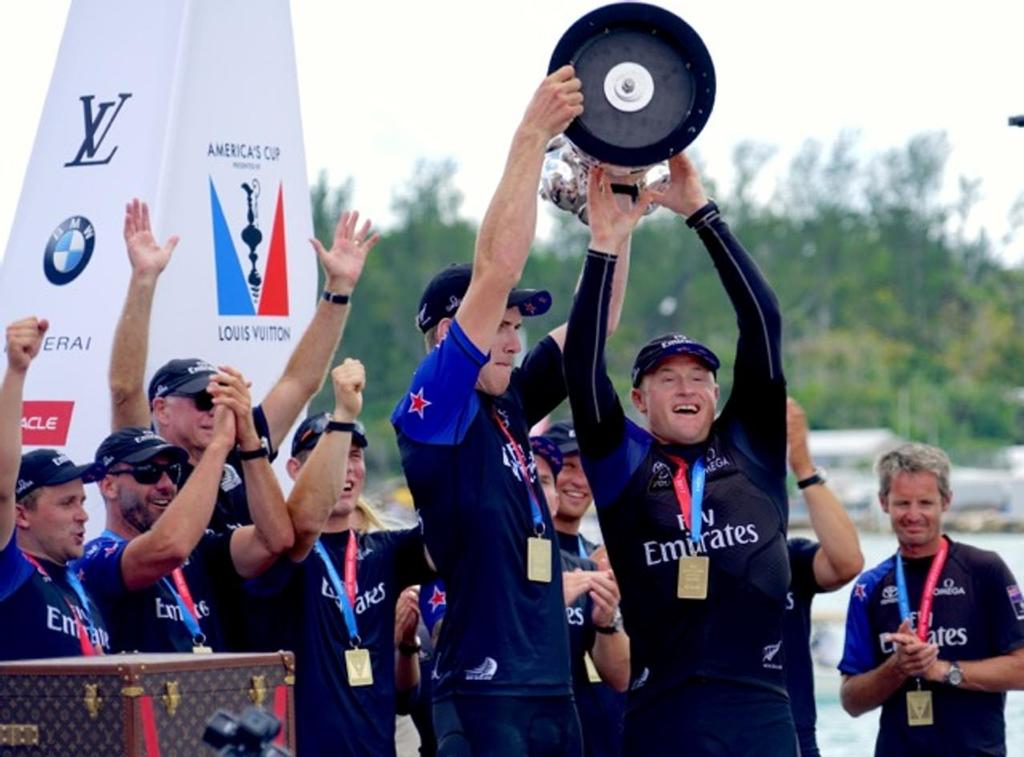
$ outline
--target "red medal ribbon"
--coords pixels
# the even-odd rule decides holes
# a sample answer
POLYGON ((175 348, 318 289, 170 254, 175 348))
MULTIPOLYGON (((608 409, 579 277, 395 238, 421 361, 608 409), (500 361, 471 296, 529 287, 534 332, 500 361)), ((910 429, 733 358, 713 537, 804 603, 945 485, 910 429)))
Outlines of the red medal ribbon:
POLYGON ((198 623, 200 617, 197 610, 181 568, 175 568, 171 573, 172 580, 187 609, 198 623))
POLYGON ((357 588, 357 532, 353 527, 350 532, 345 554, 344 577, 345 588, 351 607, 355 608, 357 588))
POLYGON ((673 485, 680 510, 687 528, 692 530, 691 524, 692 516, 691 512, 692 506, 691 494, 687 480, 687 473, 688 467, 686 461, 682 458, 675 456, 666 454, 666 457, 678 467, 673 475, 673 485))
MULTIPOLYGON (((92 643, 89 637, 88 632, 79 614, 75 609, 75 606, 62 591, 61 593, 62 597, 70 610, 72 618, 74 619, 76 630, 83 656, 94 656, 101 654, 92 643)), ((23 551, 22 554, 26 559, 40 574, 49 578, 48 573, 39 561, 32 555, 23 551)), ((87 612, 88 608, 81 608, 81 612, 87 612)))
POLYGON ((923 590, 918 617, 918 622, 916 631, 919 638, 922 642, 926 641, 930 625, 932 608, 934 600, 934 593, 942 570, 948 556, 949 544, 946 539, 942 537, 939 549, 932 561, 923 590))

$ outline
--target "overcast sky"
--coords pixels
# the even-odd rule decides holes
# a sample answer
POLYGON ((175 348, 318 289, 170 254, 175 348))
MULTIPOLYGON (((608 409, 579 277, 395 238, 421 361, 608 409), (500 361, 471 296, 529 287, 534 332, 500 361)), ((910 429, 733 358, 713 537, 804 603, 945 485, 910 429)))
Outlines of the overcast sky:
MULTIPOLYGON (((773 179, 804 140, 812 137, 829 144, 843 129, 858 129, 864 153, 904 145, 909 137, 922 131, 945 130, 951 142, 950 187, 959 174, 982 178, 983 197, 973 216, 997 241, 1008 232, 1007 213, 1024 186, 1024 129, 1007 127, 1007 116, 1024 112, 1021 50, 1024 46, 1024 2, 974 3, 969 11, 961 4, 925 2, 733 2, 664 2, 696 28, 706 43, 716 66, 719 92, 710 122, 695 144, 712 176, 728 181, 732 147, 745 139, 779 146, 761 191, 770 192, 773 179)), ((495 3, 458 0, 350 2, 296 0, 292 11, 309 180, 325 167, 333 180, 355 178, 355 205, 386 225, 393 190, 411 175, 417 158, 456 160, 466 215, 479 220, 499 175, 508 140, 563 31, 577 18, 602 3, 580 1, 495 3)), ((0 27, 0 96, 4 105, 0 128, 0 255, 7 239, 67 13, 68 0, 36 0, 3 5, 0 27)), ((1024 261, 1024 233, 999 250, 1010 262, 1024 261)))

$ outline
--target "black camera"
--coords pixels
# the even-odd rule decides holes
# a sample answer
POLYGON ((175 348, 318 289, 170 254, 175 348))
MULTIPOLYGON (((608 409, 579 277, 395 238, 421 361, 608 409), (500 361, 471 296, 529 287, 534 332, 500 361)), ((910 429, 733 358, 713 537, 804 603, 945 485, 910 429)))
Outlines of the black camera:
POLYGON ((218 710, 207 721, 202 741, 218 751, 218 755, 225 757, 291 757, 291 752, 271 743, 281 730, 281 722, 263 708, 249 707, 238 717, 225 710, 218 710))

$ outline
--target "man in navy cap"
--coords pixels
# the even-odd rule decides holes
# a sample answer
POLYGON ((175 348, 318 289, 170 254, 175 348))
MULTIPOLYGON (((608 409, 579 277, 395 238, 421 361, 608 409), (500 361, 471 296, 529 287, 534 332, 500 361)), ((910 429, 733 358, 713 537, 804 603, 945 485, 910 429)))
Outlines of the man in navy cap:
POLYGON ((0 390, 0 545, 0 626, 4 629, 4 640, 0 647, 0 659, 11 660, 99 654, 109 647, 109 638, 101 616, 68 563, 82 555, 87 516, 83 483, 94 480, 91 465, 75 465, 67 456, 53 449, 38 449, 21 456, 21 422, 23 390, 28 367, 38 352, 49 323, 28 317, 6 327, 7 368, 0 390))
MULTIPOLYGON (((422 521, 428 552, 446 585, 447 610, 440 634, 433 684, 439 753, 523 754, 545 752, 571 754, 579 752, 579 726, 572 700, 560 562, 549 511, 537 484, 527 431, 566 397, 561 368, 562 325, 537 343, 515 368, 521 346, 518 331, 525 317, 543 314, 551 305, 550 295, 543 290, 516 289, 534 237, 538 184, 547 143, 582 112, 582 85, 568 65, 546 77, 533 97, 514 137, 505 170, 481 224, 472 267, 453 266, 435 275, 422 296, 416 322, 430 349, 393 413, 405 475, 422 521)), ((618 294, 599 318, 614 329, 626 279, 622 268, 610 288, 618 294)))
POLYGON ((602 190, 607 181, 600 171, 592 171, 588 190, 592 250, 610 254, 589 255, 570 318, 564 362, 576 435, 610 557, 622 590, 622 612, 632 644, 632 679, 625 724, 625 754, 671 754, 796 755, 797 747, 782 662, 782 619, 788 585, 785 390, 781 364, 781 316, 772 290, 705 193, 696 170, 684 155, 670 159, 670 183, 654 200, 683 217, 707 248, 737 315, 739 330, 732 394, 716 420, 718 358, 709 348, 679 333, 667 334, 647 342, 634 361, 631 399, 647 428, 628 421, 605 369, 603 313, 608 306, 616 250, 631 226, 602 190))
MULTIPOLYGON (((127 426, 152 426, 162 437, 188 451, 185 478, 201 458, 213 432, 212 400, 204 388, 218 367, 197 358, 173 359, 156 370, 145 392, 144 381, 152 303, 159 277, 168 263, 179 238, 173 236, 161 247, 152 233, 148 207, 136 199, 126 206, 124 236, 132 269, 128 290, 113 341, 110 369, 112 431, 127 426)), ((366 257, 380 237, 371 233, 369 220, 359 226, 359 213, 342 212, 329 251, 316 240, 311 240, 325 273, 326 286, 312 320, 294 350, 280 378, 245 423, 252 426, 251 441, 230 452, 209 528, 220 533, 252 522, 249 511, 254 499, 273 492, 271 481, 254 475, 244 463, 264 455, 272 458, 301 411, 321 385, 341 337, 350 308, 350 298, 363 269, 366 257)))
POLYGON ((296 708, 299 753, 306 755, 382 755, 395 754, 396 673, 406 688, 414 687, 419 674, 417 653, 395 655, 396 604, 403 589, 431 577, 419 528, 362 533, 351 527, 351 516, 365 484, 366 431, 356 420, 361 408, 365 375, 360 362, 349 358, 331 372, 336 401, 332 412, 306 418, 294 435, 288 469, 296 484, 288 500, 296 533, 296 546, 259 580, 246 583, 246 590, 261 598, 263 611, 279 615, 284 621, 278 640, 281 648, 295 649, 297 661, 296 708))
MULTIPOLYGON (((292 545, 293 534, 282 494, 278 487, 274 506, 267 511, 253 509, 254 524, 221 535, 206 532, 227 455, 242 440, 236 431, 252 416, 247 383, 237 371, 227 368, 206 380, 213 405, 213 430, 201 460, 184 483, 182 469, 188 458, 186 449, 173 445, 146 427, 128 427, 110 434, 97 448, 95 466, 101 476, 98 485, 106 506, 106 531, 88 545, 84 556, 77 564, 84 582, 106 615, 115 651, 226 651, 229 647, 224 637, 225 609, 222 598, 240 579, 257 576, 292 545), (288 523, 286 529, 278 525, 281 517, 288 523)), ((265 457, 251 462, 269 468, 265 457)))

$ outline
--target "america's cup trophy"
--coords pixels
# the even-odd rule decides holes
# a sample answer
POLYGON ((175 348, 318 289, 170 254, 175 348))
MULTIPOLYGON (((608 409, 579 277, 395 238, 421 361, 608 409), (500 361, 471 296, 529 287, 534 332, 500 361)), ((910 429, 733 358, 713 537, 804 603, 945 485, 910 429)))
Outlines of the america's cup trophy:
POLYGON ((644 3, 618 3, 592 11, 573 24, 559 40, 550 60, 549 73, 568 63, 573 65, 584 95, 584 111, 564 132, 549 143, 540 186, 540 196, 587 222, 586 201, 587 174, 591 165, 607 163, 614 190, 636 197, 646 188, 668 180, 667 160, 687 147, 705 126, 713 106, 716 90, 714 68, 707 48, 692 27, 669 11, 644 3))

